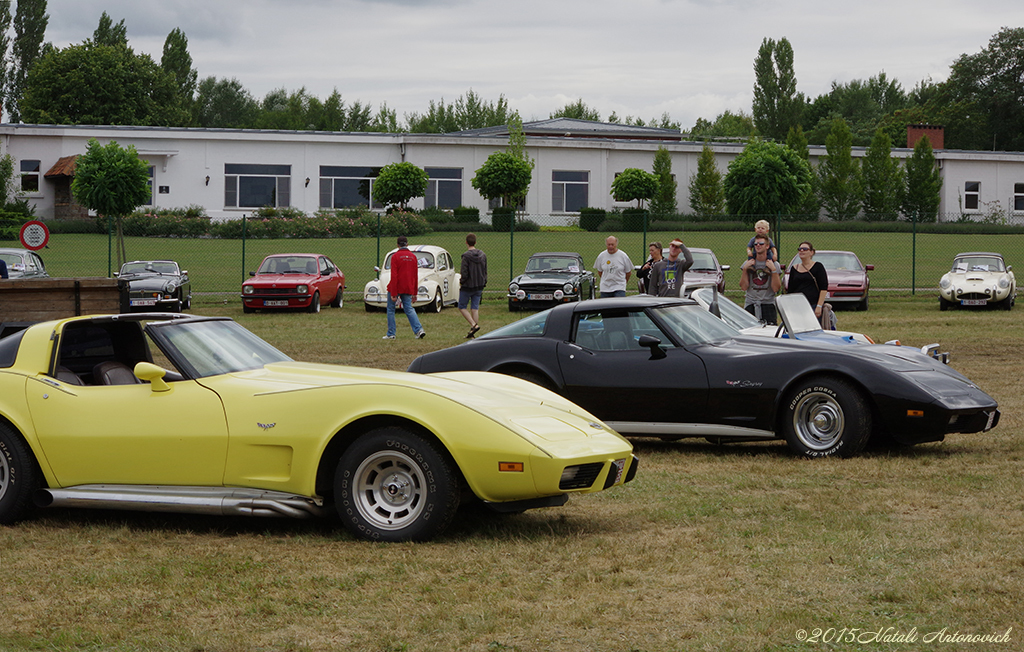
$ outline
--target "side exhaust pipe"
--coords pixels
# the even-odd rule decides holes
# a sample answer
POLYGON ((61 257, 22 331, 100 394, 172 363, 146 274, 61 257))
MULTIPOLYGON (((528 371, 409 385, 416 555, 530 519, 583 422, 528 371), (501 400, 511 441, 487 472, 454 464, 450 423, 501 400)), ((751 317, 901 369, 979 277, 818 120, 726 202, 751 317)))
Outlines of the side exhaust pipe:
POLYGON ((119 485, 82 485, 63 489, 39 489, 32 498, 37 507, 62 507, 129 510, 138 511, 271 517, 309 518, 323 515, 322 500, 280 492, 241 488, 119 485))

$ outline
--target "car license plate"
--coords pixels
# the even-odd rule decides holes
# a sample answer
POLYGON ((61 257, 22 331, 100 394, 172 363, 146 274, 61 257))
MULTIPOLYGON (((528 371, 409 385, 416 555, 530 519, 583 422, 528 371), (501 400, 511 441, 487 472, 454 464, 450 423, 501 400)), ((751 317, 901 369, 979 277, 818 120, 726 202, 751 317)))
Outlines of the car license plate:
POLYGON ((529 300, 553 300, 553 294, 528 294, 526 298, 529 300))
POLYGON ((981 299, 965 299, 961 301, 961 305, 968 306, 983 306, 987 305, 987 300, 981 299))
POLYGON ((270 307, 287 307, 289 304, 288 300, 266 300, 263 305, 270 307))
POLYGON ((155 306, 157 302, 156 299, 137 299, 135 300, 131 300, 130 303, 131 306, 155 306))
POLYGON ((991 430, 996 413, 996 411, 994 410, 989 413, 986 425, 983 431, 984 432, 991 430))

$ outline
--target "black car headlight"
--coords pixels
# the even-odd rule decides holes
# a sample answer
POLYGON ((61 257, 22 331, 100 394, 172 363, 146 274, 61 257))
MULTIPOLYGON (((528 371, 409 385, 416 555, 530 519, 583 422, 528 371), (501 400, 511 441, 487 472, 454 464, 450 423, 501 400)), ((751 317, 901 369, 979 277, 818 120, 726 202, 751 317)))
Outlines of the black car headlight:
POLYGON ((563 286, 562 291, 566 294, 571 294, 575 292, 575 288, 573 284, 571 283, 567 283, 563 286))

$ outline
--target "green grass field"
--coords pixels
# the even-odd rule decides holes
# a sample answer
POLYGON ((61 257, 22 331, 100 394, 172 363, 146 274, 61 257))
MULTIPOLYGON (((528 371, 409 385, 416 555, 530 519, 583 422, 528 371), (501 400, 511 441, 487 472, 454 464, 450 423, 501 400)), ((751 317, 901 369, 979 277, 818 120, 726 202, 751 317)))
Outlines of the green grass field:
MULTIPOLYGON (((126 238, 126 249, 130 259, 168 258, 176 260, 190 272, 194 292, 236 293, 248 272, 256 269, 265 254, 312 251, 330 256, 345 273, 350 298, 360 294, 365 283, 373 278, 376 261, 394 247, 394 239, 348 239, 308 240, 234 240, 158 238, 126 238)), ((870 276, 873 289, 911 288, 912 276, 915 288, 934 289, 958 252, 979 250, 1002 252, 1009 265, 1024 259, 1024 235, 952 235, 918 234, 915 244, 910 234, 857 233, 828 232, 812 233, 786 232, 781 237, 780 259, 788 263, 801 240, 809 239, 817 249, 854 250, 864 263, 876 266, 870 276)), ((606 234, 579 232, 535 232, 514 234, 481 233, 478 246, 488 254, 490 292, 501 292, 512 275, 522 271, 530 254, 539 251, 573 251, 581 253, 588 265, 604 247, 606 234)), ((40 252, 52 277, 106 276, 111 265, 106 235, 57 234, 51 237, 48 248, 40 252)), ((734 288, 738 285, 738 267, 745 257, 746 233, 694 232, 683 236, 688 246, 712 248, 722 263, 734 267, 727 277, 727 287, 734 288)), ((434 244, 444 247, 457 259, 465 249, 463 233, 435 233, 413 239, 413 243, 434 244)), ((637 265, 645 259, 647 248, 640 233, 621 233, 620 246, 637 265)), ((669 241, 676 233, 648 233, 647 241, 669 241)))
MULTIPOLYGON (((939 311, 933 297, 882 293, 867 312, 840 312, 840 327, 916 346, 938 341, 952 354, 951 364, 998 400, 1004 416, 995 430, 905 449, 877 449, 851 459, 808 460, 795 457, 779 442, 714 446, 703 440, 635 441, 641 467, 635 482, 610 491, 573 498, 566 506, 507 516, 464 510, 444 537, 427 544, 375 544, 354 540, 337 523, 56 509, 0 530, 0 649, 49 651, 304 652, 518 651, 615 652, 881 650, 1007 650, 1024 648, 1020 598, 1024 593, 1024 383, 1016 353, 1024 346, 1024 311, 939 311), (959 644, 941 641, 940 636, 1007 634, 1007 643, 959 644)), ((193 310, 199 314, 231 316, 296 359, 401 370, 424 352, 462 343, 468 325, 454 309, 421 316, 428 338, 415 340, 400 316, 398 340, 383 342, 385 315, 365 312, 357 301, 318 313, 243 314, 238 303, 208 295, 193 310)), ((480 311, 484 332, 513 320, 503 300, 491 298, 480 311)))

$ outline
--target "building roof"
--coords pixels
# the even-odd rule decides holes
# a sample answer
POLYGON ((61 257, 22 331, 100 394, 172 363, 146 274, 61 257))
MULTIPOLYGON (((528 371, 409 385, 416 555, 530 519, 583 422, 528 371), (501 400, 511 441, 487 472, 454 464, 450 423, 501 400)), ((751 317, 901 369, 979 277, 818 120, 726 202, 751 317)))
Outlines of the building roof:
MULTIPOLYGON (((560 117, 546 120, 523 123, 523 135, 531 136, 590 138, 641 140, 666 140, 682 141, 682 135, 679 129, 654 128, 560 117)), ((510 134, 506 125, 468 130, 447 134, 453 136, 478 137, 506 137, 510 134)))
POLYGON ((75 172, 76 163, 78 155, 60 157, 55 164, 44 174, 44 178, 65 177, 73 177, 75 172))

